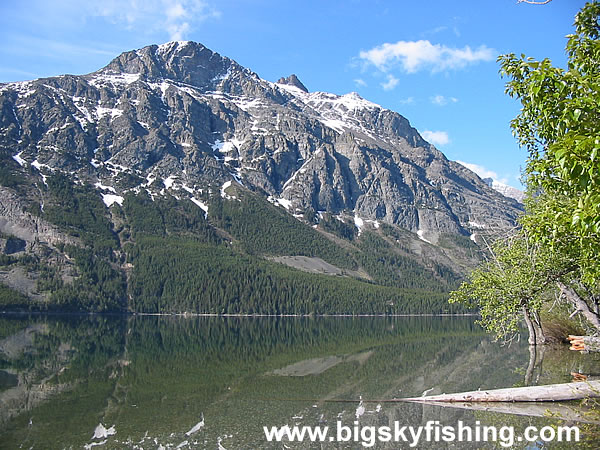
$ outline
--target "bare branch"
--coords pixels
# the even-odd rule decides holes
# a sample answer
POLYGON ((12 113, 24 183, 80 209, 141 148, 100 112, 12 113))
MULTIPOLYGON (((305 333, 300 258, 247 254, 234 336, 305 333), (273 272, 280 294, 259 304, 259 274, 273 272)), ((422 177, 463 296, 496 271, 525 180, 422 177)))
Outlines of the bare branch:
POLYGON ((586 319, 597 329, 595 330, 600 330, 600 318, 597 313, 593 312, 588 305, 571 286, 565 285, 562 281, 557 281, 557 284, 561 292, 569 302, 571 302, 576 309, 576 311, 581 312, 586 319))
POLYGON ((550 3, 552 0, 537 1, 533 0, 518 0, 517 3, 524 3, 536 5, 544 5, 550 3))

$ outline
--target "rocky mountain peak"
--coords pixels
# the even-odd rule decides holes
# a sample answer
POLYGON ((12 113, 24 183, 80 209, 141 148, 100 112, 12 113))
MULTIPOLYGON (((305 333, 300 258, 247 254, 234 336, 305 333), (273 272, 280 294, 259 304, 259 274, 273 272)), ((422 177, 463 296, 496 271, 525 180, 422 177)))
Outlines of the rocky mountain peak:
POLYGON ((512 187, 492 178, 488 177, 482 179, 486 184, 502 194, 507 197, 512 198, 522 203, 525 197, 524 192, 516 188, 512 187))
POLYGON ((232 181, 261 193, 297 216, 311 210, 360 218, 365 223, 385 222, 410 230, 431 241, 440 233, 470 234, 472 222, 488 228, 513 224, 521 205, 497 193, 467 168, 447 160, 442 153, 425 141, 403 116, 351 93, 340 96, 323 92, 308 92, 295 74, 271 84, 241 65, 195 42, 177 41, 123 53, 98 72, 82 76, 66 76, 0 86, 0 144, 19 165, 35 168, 41 175, 57 169, 99 188, 107 205, 127 192, 145 190, 155 196, 170 190, 180 198, 194 198, 216 186, 215 192, 232 181))
POLYGON ((291 74, 290 76, 286 77, 281 77, 277 82, 277 84, 281 84, 293 86, 298 88, 302 91, 306 93, 310 92, 308 90, 295 74, 291 74))
POLYGON ((248 75, 253 75, 251 71, 246 70, 231 59, 224 57, 200 44, 192 41, 174 41, 159 45, 153 45, 121 54, 102 69, 95 74, 104 75, 136 75, 148 81, 166 79, 175 81, 199 88, 209 88, 218 82, 226 78, 235 72, 244 72, 248 75))

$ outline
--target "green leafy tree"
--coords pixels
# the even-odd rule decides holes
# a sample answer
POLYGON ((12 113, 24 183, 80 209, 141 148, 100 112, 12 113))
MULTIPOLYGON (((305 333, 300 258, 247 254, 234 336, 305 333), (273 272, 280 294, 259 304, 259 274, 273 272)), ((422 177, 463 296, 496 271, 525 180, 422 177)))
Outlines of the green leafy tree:
POLYGON ((556 281, 573 273, 575 266, 573 260, 566 255, 555 252, 552 248, 533 242, 521 231, 507 238, 496 240, 489 250, 489 259, 470 274, 469 279, 460 286, 458 290, 451 293, 450 303, 462 302, 479 309, 481 316, 479 322, 486 330, 495 334, 498 339, 503 339, 518 332, 521 316, 528 326, 530 345, 542 344, 546 342, 539 314, 543 304, 549 299, 554 299, 557 288, 556 281))
POLYGON ((503 338, 516 330, 522 314, 530 331, 530 343, 543 343, 538 313, 544 301, 558 292, 571 303, 596 329, 600 330, 598 295, 600 240, 600 77, 600 3, 593 1, 585 5, 575 18, 575 33, 569 36, 567 45, 568 65, 566 70, 554 67, 549 59, 537 61, 522 55, 518 58, 513 54, 499 56, 501 74, 510 78, 506 88, 507 94, 522 101, 521 113, 510 123, 516 138, 529 153, 525 174, 529 194, 524 215, 521 219, 522 230, 512 238, 499 241, 491 247, 491 259, 473 272, 467 282, 451 295, 451 301, 470 303, 480 307, 483 327, 503 338))
POLYGON ((597 256, 600 252, 600 28, 598 21, 600 14, 600 4, 595 1, 586 4, 575 18, 575 34, 569 36, 567 45, 568 65, 566 70, 554 67, 549 59, 536 61, 523 55, 518 59, 513 53, 499 57, 502 74, 511 78, 507 85, 507 94, 522 101, 522 111, 510 124, 519 142, 529 153, 525 176, 531 191, 545 194, 531 200, 536 203, 523 220, 523 224, 531 238, 544 244, 577 252, 582 272, 582 280, 588 284, 594 284, 600 274, 600 267, 597 256))

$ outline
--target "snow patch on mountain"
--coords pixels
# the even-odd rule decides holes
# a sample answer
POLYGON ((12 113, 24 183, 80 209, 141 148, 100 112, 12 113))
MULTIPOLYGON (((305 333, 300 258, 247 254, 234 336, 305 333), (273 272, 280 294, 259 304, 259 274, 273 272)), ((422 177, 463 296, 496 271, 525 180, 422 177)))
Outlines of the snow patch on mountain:
POLYGON ((114 108, 106 108, 98 106, 96 108, 96 115, 100 118, 104 117, 105 116, 110 116, 112 120, 113 119, 122 115, 124 111, 114 108))
POLYGON ((116 191, 113 187, 104 185, 100 182, 98 182, 93 185, 100 190, 109 191, 113 193, 116 193, 116 191))
POLYGON ((88 81, 92 86, 97 87, 107 84, 118 85, 129 85, 139 80, 141 74, 137 73, 131 74, 132 73, 109 74, 103 73, 95 76, 88 81))
POLYGON ((178 177, 171 175, 170 176, 164 179, 163 178, 163 183, 166 188, 168 189, 172 188, 176 178, 178 177))
POLYGON ((102 194, 102 198, 104 203, 108 207, 112 206, 114 203, 118 203, 120 205, 124 204, 123 203, 124 199, 122 196, 111 194, 102 194))
POLYGON ((283 198, 280 198, 276 199, 277 203, 284 207, 284 208, 288 210, 292 207, 292 203, 290 200, 283 198))
POLYGON ((191 41, 180 40, 178 41, 172 41, 158 45, 157 53, 162 54, 160 53, 165 53, 173 50, 177 52, 181 50, 185 47, 191 43, 191 41))
POLYGON ((480 229, 484 229, 485 227, 485 225, 480 224, 474 221, 469 221, 468 224, 470 227, 480 229))
POLYGON ((417 233, 418 237, 423 241, 431 244, 433 243, 424 237, 425 231, 423 230, 418 230, 417 233))
POLYGON ((494 189, 502 194, 507 197, 510 197, 522 202, 525 196, 524 192, 518 189, 511 186, 505 184, 497 180, 489 178, 485 178, 482 180, 494 189))
POLYGON ((299 106, 312 110, 317 113, 316 119, 329 128, 333 129, 340 134, 344 132, 346 128, 366 134, 373 139, 372 131, 362 126, 360 119, 356 117, 357 113, 366 110, 370 111, 383 110, 382 106, 364 99, 356 92, 347 93, 341 96, 335 94, 323 92, 306 92, 295 86, 287 84, 277 83, 271 83, 272 86, 293 95, 296 103, 299 106))
POLYGON ((24 152, 22 151, 14 155, 12 155, 12 157, 20 166, 24 166, 26 162, 25 160, 21 158, 21 154, 24 152))
POLYGON ((191 197, 190 200, 204 211, 205 215, 205 218, 207 218, 208 214, 208 207, 206 204, 199 200, 194 197, 191 197))
POLYGON ((222 198, 229 199, 235 199, 235 197, 227 194, 226 191, 231 185, 233 183, 230 181, 226 181, 222 186, 220 191, 221 195, 222 198))

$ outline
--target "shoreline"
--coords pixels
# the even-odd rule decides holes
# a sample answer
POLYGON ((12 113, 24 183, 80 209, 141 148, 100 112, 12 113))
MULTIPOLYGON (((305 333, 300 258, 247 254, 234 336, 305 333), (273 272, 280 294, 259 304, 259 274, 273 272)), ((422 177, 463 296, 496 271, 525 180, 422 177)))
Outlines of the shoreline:
POLYGON ((0 316, 7 315, 29 315, 62 316, 115 316, 124 317, 147 316, 170 317, 181 317, 185 318, 202 317, 243 318, 346 318, 369 317, 379 317, 383 318, 388 317, 476 317, 481 316, 477 313, 431 313, 409 314, 313 314, 244 314, 240 313, 234 314, 222 313, 190 313, 186 312, 180 313, 151 313, 129 312, 78 312, 36 311, 0 311, 0 316))

